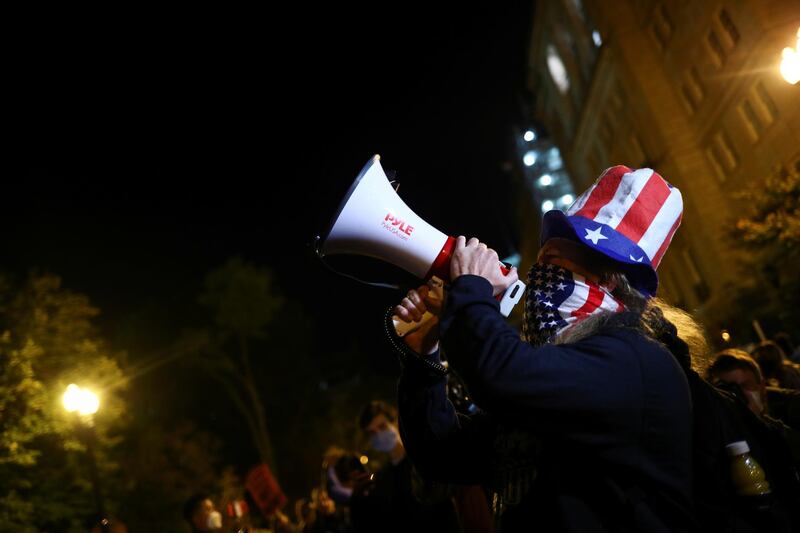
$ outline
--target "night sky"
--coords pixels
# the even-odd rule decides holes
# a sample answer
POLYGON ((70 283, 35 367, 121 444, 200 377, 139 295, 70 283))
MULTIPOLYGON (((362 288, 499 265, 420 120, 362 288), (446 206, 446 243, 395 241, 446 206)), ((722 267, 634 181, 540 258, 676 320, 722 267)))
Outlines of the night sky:
MULTIPOLYGON (((32 27, 14 43, 12 70, 5 80, 14 96, 5 100, 13 119, 7 126, 12 138, 3 175, 2 268, 20 276, 33 267, 61 274, 65 286, 84 293, 103 311, 98 323, 115 347, 129 349, 131 358, 146 357, 193 319, 194 304, 205 274, 235 254, 275 270, 283 293, 297 299, 320 324, 315 334, 334 349, 359 338, 369 365, 371 343, 379 343, 380 314, 400 296, 387 290, 362 287, 326 272, 310 252, 309 243, 325 226, 354 177, 373 154, 381 154, 384 168, 397 171, 401 197, 420 215, 446 233, 476 235, 503 254, 513 253, 518 234, 511 212, 513 200, 503 163, 513 158, 512 128, 521 126, 526 53, 532 11, 526 2, 488 8, 443 10, 398 8, 396 12, 310 7, 253 13, 225 11, 116 15, 97 25, 62 25, 56 19, 32 27), (149 334, 136 336, 137 324, 147 328, 149 334)), ((377 366, 396 373, 395 361, 377 366)))

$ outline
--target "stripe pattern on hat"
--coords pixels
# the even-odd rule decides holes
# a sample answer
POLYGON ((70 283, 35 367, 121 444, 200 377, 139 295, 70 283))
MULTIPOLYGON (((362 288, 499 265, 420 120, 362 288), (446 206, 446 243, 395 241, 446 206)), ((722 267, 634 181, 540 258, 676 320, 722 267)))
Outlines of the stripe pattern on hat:
MULTIPOLYGON (((579 216, 609 227, 635 244, 643 251, 653 268, 657 268, 680 223, 682 215, 682 199, 680 191, 672 186, 657 173, 649 168, 634 170, 621 165, 607 169, 590 188, 577 199, 566 211, 567 216, 579 216)), ((587 230, 587 235, 582 237, 597 246, 599 240, 608 238, 599 227, 592 230, 587 230)), ((631 256, 631 260, 640 260, 631 256)))

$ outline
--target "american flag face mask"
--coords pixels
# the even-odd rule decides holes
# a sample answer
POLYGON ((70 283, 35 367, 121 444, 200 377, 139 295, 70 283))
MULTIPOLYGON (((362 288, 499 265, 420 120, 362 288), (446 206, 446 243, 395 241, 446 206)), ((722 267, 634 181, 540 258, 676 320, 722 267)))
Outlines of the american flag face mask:
POLYGON ((523 323, 523 339, 535 346, 551 342, 566 329, 587 317, 606 312, 621 312, 626 308, 620 301, 613 297, 607 288, 587 280, 582 276, 556 265, 536 263, 531 268, 528 273, 523 323))

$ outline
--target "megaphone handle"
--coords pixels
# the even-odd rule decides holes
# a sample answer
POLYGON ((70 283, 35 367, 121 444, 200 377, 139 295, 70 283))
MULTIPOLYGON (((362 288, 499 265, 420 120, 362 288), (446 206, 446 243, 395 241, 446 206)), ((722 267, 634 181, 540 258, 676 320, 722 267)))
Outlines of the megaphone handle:
MULTIPOLYGON (((508 316, 524 294, 524 292, 526 285, 519 280, 508 287, 502 295, 498 295, 497 299, 500 301, 500 310, 503 316, 508 316)), ((508 275, 511 270, 506 264, 501 262, 500 265, 500 269, 503 275, 508 275)))
MULTIPOLYGON (((507 288, 505 292, 497 297, 500 302, 500 313, 507 318, 515 306, 520 300, 524 294, 526 286, 524 282, 518 280, 513 284, 507 288)), ((395 316, 392 317, 395 329, 399 337, 403 337, 408 334, 418 329, 429 320, 434 317, 431 313, 426 311, 419 322, 415 322, 407 323, 400 320, 395 316)))
POLYGON ((520 300, 524 294, 526 286, 524 282, 517 280, 514 284, 510 285, 505 291, 502 296, 498 295, 498 299, 500 300, 500 311, 503 316, 508 317, 514 307, 520 300))
MULTIPOLYGON (((525 283, 518 280, 508 287, 502 296, 498 295, 497 298, 500 302, 500 311, 504 316, 508 316, 520 300, 525 293, 525 283)), ((450 260, 453 254, 453 249, 455 246, 455 239, 452 237, 448 237, 447 242, 437 258, 428 274, 429 278, 434 273, 442 274, 446 279, 449 273, 450 265, 450 260)), ((501 271, 505 277, 511 272, 511 268, 507 267, 504 263, 497 263, 501 271)))
POLYGON ((398 336, 402 338, 404 336, 417 330, 434 316, 430 312, 426 311, 419 322, 412 322, 408 323, 401 320, 395 316, 392 317, 393 325, 398 336))

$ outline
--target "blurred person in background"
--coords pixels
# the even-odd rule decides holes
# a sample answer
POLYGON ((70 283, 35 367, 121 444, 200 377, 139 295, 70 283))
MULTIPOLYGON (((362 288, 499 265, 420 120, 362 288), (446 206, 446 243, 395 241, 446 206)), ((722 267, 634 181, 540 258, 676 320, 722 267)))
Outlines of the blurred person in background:
POLYGON ((707 370, 707 379, 714 384, 726 388, 731 385, 736 385, 740 396, 752 412, 760 416, 767 413, 767 400, 766 384, 758 364, 747 352, 737 349, 727 349, 717 353, 713 362, 707 370))
POLYGON ((128 530, 125 524, 120 520, 116 518, 111 518, 94 514, 90 519, 88 531, 91 533, 128 533, 128 530))
POLYGON ((195 493, 184 503, 183 514, 191 529, 192 533, 201 533, 221 531, 223 526, 223 519, 222 515, 216 508, 209 494, 205 493, 195 493))
POLYGON ((773 340, 784 352, 786 356, 791 362, 800 364, 800 347, 796 347, 795 343, 793 342, 790 334, 782 331, 774 335, 773 340))
POLYGON ((353 493, 351 515, 354 532, 411 532, 415 531, 460 532, 459 522, 449 487, 427 483, 418 475, 407 455, 397 425, 397 413, 395 408, 382 401, 373 401, 363 407, 359 417, 359 426, 375 451, 386 454, 388 461, 382 469, 375 473, 370 483, 365 484, 353 493))
POLYGON ((760 368, 768 386, 780 387, 782 388, 800 390, 800 366, 788 360, 783 350, 774 341, 763 341, 754 347, 751 351, 751 355, 756 361, 760 368))

